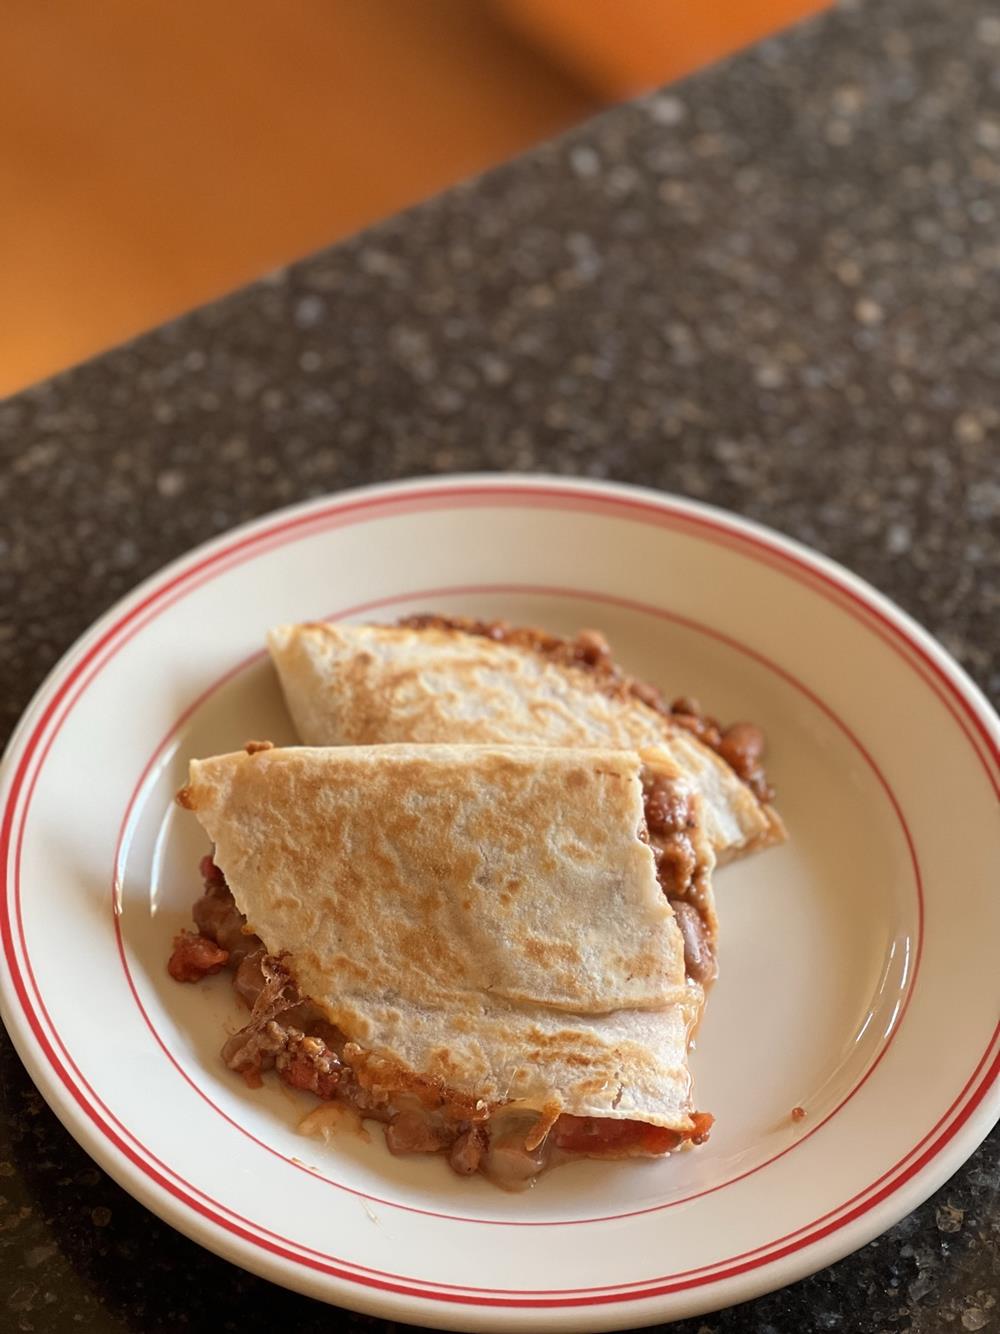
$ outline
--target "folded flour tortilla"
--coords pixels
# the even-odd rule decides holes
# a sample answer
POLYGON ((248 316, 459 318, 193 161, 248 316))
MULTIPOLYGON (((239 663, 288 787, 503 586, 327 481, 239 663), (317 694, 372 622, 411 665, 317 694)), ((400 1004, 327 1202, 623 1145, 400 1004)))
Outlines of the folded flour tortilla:
POLYGON ((782 840, 785 835, 780 818, 715 752, 660 711, 621 689, 608 690, 606 678, 579 665, 553 660, 543 652, 451 628, 311 623, 278 627, 269 634, 269 647, 295 727, 305 745, 351 745, 399 742, 621 747, 664 746, 703 799, 707 830, 720 862, 782 840))
POLYGON ((704 987, 686 975, 682 934, 660 882, 646 824, 644 788, 657 781, 687 800, 696 865, 688 890, 709 935, 715 931, 710 879, 714 857, 697 818, 700 806, 668 753, 657 751, 406 744, 371 747, 256 749, 194 762, 179 802, 193 811, 215 844, 214 857, 251 929, 335 1026, 384 1065, 384 1080, 431 1082, 475 1107, 513 1105, 550 1117, 558 1113, 634 1120, 694 1134, 687 1056, 689 1038, 704 1003, 704 987))

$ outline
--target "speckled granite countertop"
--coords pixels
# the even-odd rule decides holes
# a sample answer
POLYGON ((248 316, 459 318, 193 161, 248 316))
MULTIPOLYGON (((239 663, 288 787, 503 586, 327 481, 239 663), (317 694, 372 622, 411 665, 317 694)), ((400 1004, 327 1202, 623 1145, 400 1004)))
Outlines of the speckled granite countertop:
MULTIPOLYGON (((849 7, 641 103, 620 108, 497 172, 0 406, 0 705, 6 734, 48 668, 94 616, 143 576, 205 537, 288 501, 367 481, 440 471, 515 468, 628 479, 710 500, 767 522, 831 554, 884 589, 934 631, 996 700, 1000 681, 1000 19, 995 0, 875 0, 849 7)), ((57 1331, 298 1330, 381 1326, 286 1293, 217 1260, 164 1226, 112 1184, 60 1129, 4 1040, 0 1055, 0 1329, 57 1331)), ((942 1191, 888 1234, 826 1272, 743 1307, 674 1327, 683 1334, 1000 1330, 1000 1138, 995 1134, 942 1191)))

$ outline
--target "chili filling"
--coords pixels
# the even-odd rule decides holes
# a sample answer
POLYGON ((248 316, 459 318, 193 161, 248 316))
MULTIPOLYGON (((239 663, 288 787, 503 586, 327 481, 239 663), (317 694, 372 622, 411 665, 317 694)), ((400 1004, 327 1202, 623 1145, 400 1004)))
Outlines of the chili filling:
POLYGON ((261 940, 249 932, 220 869, 208 855, 200 862, 205 891, 192 908, 197 933, 182 931, 175 939, 167 970, 179 982, 195 982, 224 968, 231 970, 234 989, 250 1010, 249 1021, 223 1044, 222 1059, 253 1088, 261 1086, 263 1073, 272 1070, 288 1085, 385 1125, 386 1143, 392 1153, 445 1152, 452 1169, 463 1176, 479 1171, 506 1190, 530 1186, 541 1172, 563 1161, 579 1157, 657 1156, 680 1147, 687 1140, 697 1145, 707 1139, 713 1118, 705 1113, 692 1113, 693 1129, 685 1134, 633 1120, 558 1115, 540 1144, 532 1141, 539 1114, 477 1104, 417 1079, 409 1079, 402 1089, 388 1086, 381 1067, 325 1018, 309 997, 302 997, 283 959, 268 954, 261 940))
POLYGON ((658 880, 670 904, 683 939, 685 970, 688 977, 705 986, 716 980, 717 967, 711 927, 705 916, 701 899, 700 869, 693 839, 696 823, 689 793, 664 779, 646 774, 643 779, 644 805, 647 828, 639 833, 652 847, 656 861, 658 880))

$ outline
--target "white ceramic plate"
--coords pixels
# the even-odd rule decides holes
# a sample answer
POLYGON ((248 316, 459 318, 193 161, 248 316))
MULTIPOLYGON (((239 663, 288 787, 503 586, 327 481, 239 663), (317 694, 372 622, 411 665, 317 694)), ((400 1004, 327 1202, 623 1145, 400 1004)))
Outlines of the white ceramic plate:
POLYGON ((699 505, 636 490, 546 479, 474 477, 374 488, 283 511, 210 543, 153 578, 103 618, 66 656, 27 711, 5 759, 2 790, 4 1018, 34 1079, 71 1132, 124 1187, 176 1227, 237 1264, 324 1300, 421 1324, 470 1329, 608 1329, 661 1321, 742 1301, 830 1263, 886 1228, 940 1185, 980 1142, 1000 1111, 998 722, 975 687, 924 632, 856 577, 772 533, 699 505), (249 736, 294 739, 261 643, 272 622, 321 617, 387 619, 423 608, 511 619, 561 630, 601 626, 628 667, 674 693, 694 693, 718 716, 761 722, 791 842, 717 874, 722 968, 693 1057, 699 1104, 718 1118, 707 1146, 663 1161, 564 1166, 523 1196, 453 1176, 439 1158, 401 1160, 349 1133, 324 1147, 294 1129, 311 1100, 277 1085, 251 1093, 217 1059, 221 1030, 237 1016, 225 978, 186 988, 168 979, 164 959, 200 888, 196 862, 206 847, 196 823, 170 804, 190 757, 238 748, 249 736))

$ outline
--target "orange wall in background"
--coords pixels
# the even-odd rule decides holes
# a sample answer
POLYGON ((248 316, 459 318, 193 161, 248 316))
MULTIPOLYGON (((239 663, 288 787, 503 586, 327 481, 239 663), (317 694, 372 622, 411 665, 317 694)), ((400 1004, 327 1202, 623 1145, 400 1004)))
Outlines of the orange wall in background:
POLYGON ((628 97, 681 76, 793 22, 827 8, 827 0, 491 0, 514 26, 557 60, 561 67, 576 74, 589 88, 611 99, 628 97))
POLYGON ((10 392, 485 167, 587 116, 608 99, 666 79, 817 6, 794 0, 486 0, 203 0, 197 5, 169 0, 45 0, 45 4, 0 1, 0 393, 10 392))

